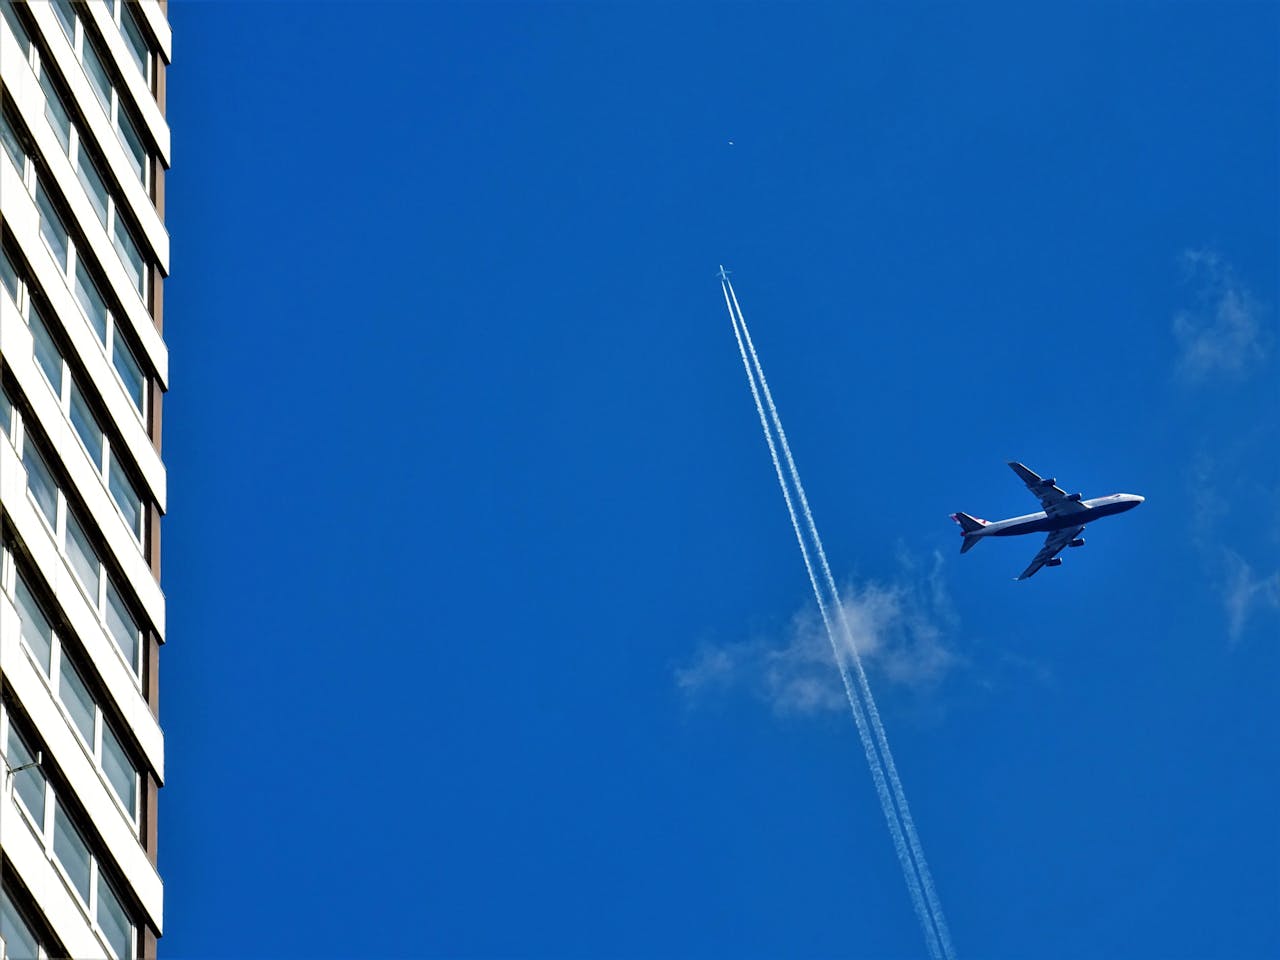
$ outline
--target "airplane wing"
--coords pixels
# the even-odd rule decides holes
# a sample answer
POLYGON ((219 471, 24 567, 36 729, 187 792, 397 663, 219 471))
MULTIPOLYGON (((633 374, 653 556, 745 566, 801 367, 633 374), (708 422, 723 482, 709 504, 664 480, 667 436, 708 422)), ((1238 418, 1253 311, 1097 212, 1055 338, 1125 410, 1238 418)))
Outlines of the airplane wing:
POLYGON ((1044 545, 1030 564, 1016 580, 1024 580, 1032 576, 1059 553, 1084 530, 1082 525, 1074 528, 1068 528, 1051 532, 1047 537, 1044 545))
POLYGON ((1073 498, 1068 496, 1065 491, 1056 485, 1056 481, 1052 479, 1045 480, 1021 463, 1009 461, 1009 465, 1029 489, 1040 501, 1045 512, 1050 516, 1063 516, 1074 513, 1087 511, 1087 507, 1080 503, 1078 497, 1073 498))

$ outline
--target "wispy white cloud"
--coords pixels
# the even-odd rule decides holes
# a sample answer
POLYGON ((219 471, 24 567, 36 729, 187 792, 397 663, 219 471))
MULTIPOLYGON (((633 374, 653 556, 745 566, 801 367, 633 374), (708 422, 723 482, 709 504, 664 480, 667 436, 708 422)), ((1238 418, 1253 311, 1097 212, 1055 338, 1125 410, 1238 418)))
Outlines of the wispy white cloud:
MULTIPOLYGON (((1240 641, 1249 623, 1268 614, 1280 613, 1280 568, 1264 574, 1237 549, 1223 542, 1240 523, 1232 523, 1233 504, 1243 502, 1251 505, 1276 503, 1278 491, 1264 485, 1258 489, 1248 487, 1255 477, 1236 463, 1240 460, 1250 461, 1262 455, 1251 441, 1245 447, 1247 454, 1237 451, 1225 468, 1203 453, 1198 456, 1190 472, 1191 523, 1188 528, 1191 540, 1201 556, 1208 582, 1218 593, 1225 616, 1228 640, 1233 644, 1240 641)), ((1267 535, 1264 522, 1261 534, 1267 535)))
MULTIPOLYGON (((869 582, 848 584, 842 591, 842 600, 853 638, 866 669, 894 685, 924 694, 938 686, 960 658, 946 642, 957 621, 944 581, 942 556, 936 553, 927 569, 922 569, 908 556, 900 556, 902 571, 894 583, 869 582)), ((809 605, 794 614, 780 637, 760 638, 700 647, 691 662, 674 670, 675 685, 693 700, 718 692, 743 691, 767 703, 780 715, 810 714, 847 711, 848 706, 825 629, 817 611, 809 605)))
POLYGON ((1223 581, 1223 601, 1227 617, 1228 635, 1233 643, 1238 642, 1249 620, 1260 613, 1280 611, 1280 569, 1266 576, 1256 574, 1253 566, 1233 550, 1223 548, 1223 561, 1225 573, 1223 581))
POLYGON ((1263 307, 1240 281, 1231 267, 1216 253, 1204 249, 1184 251, 1182 260, 1188 281, 1196 285, 1197 306, 1177 312, 1172 323, 1172 332, 1180 348, 1177 370, 1180 377, 1189 382, 1202 382, 1213 378, 1240 379, 1255 370, 1266 358, 1271 346, 1271 339, 1262 322, 1263 307))

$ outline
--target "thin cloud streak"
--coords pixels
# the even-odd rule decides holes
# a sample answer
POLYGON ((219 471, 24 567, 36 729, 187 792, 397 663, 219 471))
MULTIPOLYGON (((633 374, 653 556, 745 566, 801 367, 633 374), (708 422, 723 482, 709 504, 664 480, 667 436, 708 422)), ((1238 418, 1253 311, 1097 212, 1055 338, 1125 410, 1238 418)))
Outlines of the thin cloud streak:
POLYGON ((1201 383, 1216 378, 1235 380, 1244 379, 1266 360, 1271 344, 1261 321, 1263 309, 1249 290, 1240 282, 1232 268, 1214 252, 1202 249, 1185 251, 1182 260, 1188 281, 1197 283, 1199 304, 1195 309, 1179 311, 1173 318, 1172 331, 1180 349, 1177 370, 1179 378, 1190 383, 1201 383))
POLYGON ((1223 562, 1225 571, 1223 600, 1227 618, 1229 638, 1233 644, 1239 641, 1249 620, 1255 616, 1267 611, 1280 611, 1280 570, 1265 576, 1257 576, 1251 564, 1232 549, 1223 548, 1223 562))

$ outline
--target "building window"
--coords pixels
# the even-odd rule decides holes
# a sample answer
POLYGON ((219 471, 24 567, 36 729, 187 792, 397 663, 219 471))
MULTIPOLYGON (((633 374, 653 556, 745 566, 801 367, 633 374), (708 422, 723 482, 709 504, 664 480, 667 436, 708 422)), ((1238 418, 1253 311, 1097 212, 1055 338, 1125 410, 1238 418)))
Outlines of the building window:
POLYGON ((28 437, 24 439, 22 460, 28 474, 28 488, 38 508, 53 530, 57 530, 57 511, 59 491, 45 460, 35 449, 34 445, 28 437))
POLYGON ((110 451, 109 455, 108 488, 128 527, 135 538, 140 542, 142 538, 144 517, 141 498, 114 452, 110 451))
POLYGON ((134 4, 128 2, 115 4, 120 13, 120 27, 128 49, 134 62, 141 72, 144 79, 150 83, 152 58, 151 49, 139 20, 134 4))
POLYGON ((20 295, 21 283, 18 271, 7 251, 0 250, 0 284, 10 295, 15 305, 21 310, 21 299, 20 295))
POLYGON ((19 174, 20 179, 25 176, 26 164, 26 154, 18 135, 15 127, 7 114, 0 112, 0 141, 3 145, 5 153, 9 156, 19 174))
POLYGON ((97 705, 76 668, 65 657, 59 664, 59 695, 74 725, 91 751, 95 740, 95 727, 97 712, 97 705))
POLYGON ((45 802, 47 783, 45 776, 35 761, 35 756, 10 722, 7 749, 7 761, 10 768, 26 767, 13 775, 15 790, 23 806, 42 832, 45 818, 45 802))
POLYGON ((75 297, 100 340, 105 344, 108 324, 108 309, 105 301, 83 262, 78 260, 76 270, 74 289, 75 297))
POLYGON ((8 25, 24 54, 29 56, 31 43, 26 29, 19 20, 13 8, 12 0, 0 0, 0 18, 8 25))
POLYGON ((124 908, 103 873, 99 869, 98 878, 98 892, 96 918, 98 925, 115 956, 121 960, 133 956, 133 927, 124 908))
POLYGON ((59 22, 69 40, 74 41, 75 33, 76 14, 70 0, 53 0, 52 6, 59 22))
POLYGON ((106 618, 108 628, 125 658, 136 674, 140 673, 140 657, 141 641, 140 630, 118 590, 112 581, 108 578, 106 594, 106 618))
POLYGON ((129 347, 121 337, 113 336, 111 353, 113 364, 130 398, 141 413, 145 408, 146 389, 147 383, 140 366, 129 347))
POLYGON ((101 764, 106 777, 132 818, 136 816, 139 774, 130 760, 123 746, 117 737, 110 723, 103 723, 101 764))
POLYGON ((46 191, 37 183, 36 199, 40 218, 40 230, 61 270, 65 274, 68 269, 70 242, 69 234, 60 216, 54 207, 46 191))
POLYGON ((146 264, 135 240, 121 218, 116 216, 113 230, 113 243, 136 291, 145 302, 145 284, 147 272, 146 264))
POLYGON ((51 623, 20 573, 16 578, 15 603, 20 619, 20 632, 47 676, 50 675, 52 664, 53 634, 51 623))
POLYGON ((93 162, 84 150, 78 150, 76 163, 77 177, 82 184, 100 222, 105 228, 108 224, 109 208, 109 195, 106 185, 93 162))
POLYGON ((60 95, 54 86, 47 71, 42 68, 40 76, 40 83, 46 97, 46 104, 45 115, 64 149, 69 151, 71 140, 71 125, 70 116, 60 95))
POLYGON ((61 802, 55 796, 54 807, 53 851, 57 861, 62 867, 73 886, 80 895, 86 905, 90 902, 92 864, 88 847, 79 831, 72 822, 61 802))
POLYGON ((99 471, 103 471, 104 434, 73 377, 70 383, 70 420, 86 451, 99 471))
POLYGON ((0 432, 7 437, 12 437, 13 433, 12 423, 13 417, 13 406, 6 390, 0 387, 0 432))
POLYGON ((7 890, 0 891, 0 940, 4 941, 4 960, 39 960, 39 944, 29 925, 12 900, 7 890))
POLYGON ((95 610, 100 606, 101 563, 84 530, 72 511, 67 511, 67 534, 66 551, 72 567, 84 588, 95 610))
POLYGON ((28 321, 32 333, 34 354, 42 370, 55 394, 61 397, 63 378, 63 361, 62 356, 44 321, 39 309, 30 309, 28 321))

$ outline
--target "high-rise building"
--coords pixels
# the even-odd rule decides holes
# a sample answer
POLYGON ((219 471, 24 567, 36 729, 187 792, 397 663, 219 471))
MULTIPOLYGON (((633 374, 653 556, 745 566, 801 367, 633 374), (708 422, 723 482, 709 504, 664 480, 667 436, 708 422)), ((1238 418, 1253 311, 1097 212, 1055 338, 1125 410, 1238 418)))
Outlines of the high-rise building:
POLYGON ((166 503, 166 474, 160 453, 162 395, 166 389, 168 361, 162 333, 162 281, 168 271, 169 241, 164 222, 164 178, 170 155, 170 133, 165 116, 165 72, 172 44, 165 3, 149 0, 0 0, 0 746, 4 789, 0 799, 0 955, 6 958, 153 957, 162 928, 163 887, 157 868, 157 794, 164 777, 163 735, 158 720, 158 662, 165 629, 165 599, 160 586, 160 519, 166 503))

